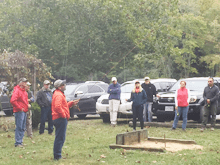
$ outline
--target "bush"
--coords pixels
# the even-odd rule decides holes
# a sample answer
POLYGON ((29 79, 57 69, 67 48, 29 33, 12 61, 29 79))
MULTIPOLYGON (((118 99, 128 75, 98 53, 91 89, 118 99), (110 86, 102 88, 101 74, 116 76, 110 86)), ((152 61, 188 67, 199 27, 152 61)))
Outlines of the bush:
POLYGON ((32 103, 31 105, 32 109, 31 107, 32 113, 32 126, 33 128, 37 128, 39 123, 40 123, 41 113, 41 109, 39 105, 35 102, 36 103, 32 103))

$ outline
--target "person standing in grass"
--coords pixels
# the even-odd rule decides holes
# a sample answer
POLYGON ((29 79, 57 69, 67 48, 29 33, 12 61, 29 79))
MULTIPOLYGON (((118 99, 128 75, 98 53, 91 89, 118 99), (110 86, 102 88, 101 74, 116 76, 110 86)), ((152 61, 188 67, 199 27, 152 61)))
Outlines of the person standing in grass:
MULTIPOLYGON (((29 109, 26 114, 27 116, 26 122, 26 126, 27 136, 31 138, 33 137, 32 126, 32 113, 31 109, 29 109)), ((28 100, 29 104, 33 103, 34 101, 34 97, 33 93, 30 89, 31 83, 29 82, 27 82, 27 84, 25 88, 27 93, 28 93, 28 100)))
POLYGON ((109 106, 110 118, 111 126, 115 127, 117 123, 117 116, 120 103, 121 86, 117 81, 116 77, 112 77, 112 84, 110 84, 108 88, 109 98, 109 106))
POLYGON ((144 125, 143 118, 143 106, 147 101, 147 95, 145 91, 141 86, 139 81, 136 81, 135 84, 135 86, 131 93, 131 97, 132 98, 128 99, 125 100, 129 102, 133 101, 132 107, 133 115, 133 129, 135 132, 136 128, 136 120, 137 116, 140 122, 141 128, 142 130, 144 125))
POLYGON ((54 92, 52 99, 52 118, 55 128, 55 138, 53 152, 54 156, 54 160, 58 160, 62 158, 61 154, 63 145, 65 141, 67 125, 68 121, 70 117, 69 108, 74 105, 75 105, 80 101, 78 100, 71 101, 67 103, 66 98, 64 94, 64 92, 66 89, 65 81, 63 81, 59 79, 54 82, 54 86, 56 89, 54 92))
POLYGON ((210 115, 212 115, 211 122, 211 131, 214 131, 214 129, 216 121, 216 114, 218 102, 219 92, 219 88, 215 85, 214 84, 214 80, 213 78, 209 78, 208 81, 208 86, 206 86, 203 93, 203 97, 205 102, 204 110, 204 114, 202 124, 201 132, 202 132, 205 130, 207 122, 208 124, 208 119, 210 115))
POLYGON ((15 118, 16 129, 15 130, 15 147, 23 147, 23 139, 26 128, 26 113, 31 106, 28 102, 28 95, 25 89, 26 85, 28 80, 25 78, 21 78, 20 80, 19 78, 19 83, 18 85, 14 87, 13 93, 10 101, 13 107, 13 110, 15 118))
POLYGON ((189 106, 190 97, 190 93, 188 89, 186 87, 186 83, 185 81, 181 81, 180 84, 180 88, 176 91, 175 96, 175 107, 176 111, 175 112, 175 116, 172 128, 171 129, 171 130, 175 130, 178 122, 179 120, 179 118, 182 114, 183 121, 182 126, 182 130, 185 131, 187 123, 187 117, 189 106))

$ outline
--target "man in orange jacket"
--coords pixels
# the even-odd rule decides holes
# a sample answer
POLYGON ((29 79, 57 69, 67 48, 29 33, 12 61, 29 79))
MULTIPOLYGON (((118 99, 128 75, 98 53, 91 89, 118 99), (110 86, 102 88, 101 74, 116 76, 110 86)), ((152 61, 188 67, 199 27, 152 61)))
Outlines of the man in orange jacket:
POLYGON ((66 131, 67 125, 67 121, 68 121, 70 117, 69 108, 74 105, 76 105, 79 101, 80 100, 71 101, 67 103, 66 98, 64 94, 64 92, 66 89, 65 81, 60 80, 56 80, 54 83, 54 87, 57 89, 54 92, 52 99, 52 117, 53 123, 55 127, 55 138, 53 151, 54 155, 54 160, 58 160, 62 158, 61 154, 63 145, 65 141, 66 131))
POLYGON ((15 130, 15 147, 23 147, 23 139, 26 128, 26 113, 31 106, 28 102, 28 95, 25 89, 26 85, 28 80, 25 78, 21 78, 20 80, 19 78, 19 83, 18 85, 14 87, 13 93, 10 101, 13 107, 13 110, 15 118, 16 129, 15 130))

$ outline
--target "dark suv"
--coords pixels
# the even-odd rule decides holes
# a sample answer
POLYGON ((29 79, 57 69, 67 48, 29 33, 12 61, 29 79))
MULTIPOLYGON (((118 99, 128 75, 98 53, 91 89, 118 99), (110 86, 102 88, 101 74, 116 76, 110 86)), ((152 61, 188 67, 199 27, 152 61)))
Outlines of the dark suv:
POLYGON ((95 81, 96 82, 90 81, 88 81, 88 82, 76 84, 77 83, 72 83, 66 84, 66 89, 64 93, 66 97, 67 101, 76 100, 76 99, 80 99, 79 104, 78 102, 78 107, 73 106, 75 107, 70 108, 70 116, 73 117, 76 115, 80 118, 85 118, 87 114, 96 114, 96 102, 99 97, 107 92, 108 88, 108 84, 103 82, 95 81))
MULTIPOLYGON (((166 120, 170 121, 170 120, 174 119, 175 111, 175 93, 178 88, 179 90, 180 85, 180 81, 182 81, 182 80, 186 82, 186 88, 190 90, 190 100, 188 114, 188 119, 190 120, 194 120, 200 122, 201 122, 203 118, 204 108, 204 104, 203 93, 204 89, 208 84, 208 77, 193 77, 195 78, 191 78, 181 79, 170 88, 167 92, 163 92, 159 93, 160 96, 158 101, 157 102, 157 107, 154 111, 154 113, 157 117, 157 121, 162 122, 166 120)), ((219 88, 220 78, 220 77, 214 77, 214 82, 219 88)), ((217 113, 217 115, 220 114, 220 104, 218 104, 217 113)), ((220 101, 220 96, 219 98, 219 103, 220 101)))
POLYGON ((8 83, 5 82, 1 82, 0 85, 0 109, 2 109, 7 116, 13 115, 13 108, 10 103, 10 99, 7 94, 8 89, 7 88, 6 84, 8 83))

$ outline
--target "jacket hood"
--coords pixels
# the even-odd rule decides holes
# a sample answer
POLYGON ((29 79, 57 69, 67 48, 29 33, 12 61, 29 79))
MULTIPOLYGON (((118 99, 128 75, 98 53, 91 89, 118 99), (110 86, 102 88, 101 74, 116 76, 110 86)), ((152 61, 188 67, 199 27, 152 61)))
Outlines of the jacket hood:
POLYGON ((18 89, 19 90, 20 90, 24 91, 25 89, 26 88, 22 88, 18 85, 17 84, 14 88, 14 91, 18 89))

